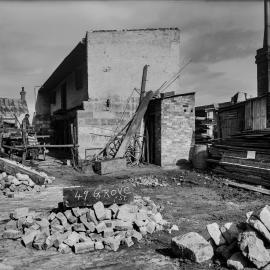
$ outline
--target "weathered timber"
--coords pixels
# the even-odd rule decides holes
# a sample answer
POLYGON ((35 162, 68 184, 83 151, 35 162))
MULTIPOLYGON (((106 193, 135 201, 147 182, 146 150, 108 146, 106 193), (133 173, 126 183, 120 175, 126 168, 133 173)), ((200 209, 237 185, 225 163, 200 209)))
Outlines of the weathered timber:
POLYGON ((66 207, 82 207, 91 206, 100 200, 105 205, 110 205, 114 203, 118 204, 122 204, 131 202, 134 198, 133 189, 131 185, 123 184, 116 184, 114 185, 100 185, 97 187, 90 188, 92 187, 67 187, 63 189, 63 202, 66 207))
POLYGON ((270 190, 259 187, 253 186, 252 185, 236 183, 228 180, 226 180, 225 183, 226 185, 236 187, 242 188, 248 190, 255 191, 253 192, 258 192, 263 194, 270 195, 270 190))
POLYGON ((122 170, 125 170, 127 167, 126 163, 127 163, 125 158, 114 158, 116 159, 106 160, 96 161, 94 164, 94 166, 95 172, 101 175, 107 174, 122 170))
POLYGON ((34 171, 26 167, 21 165, 22 164, 16 164, 13 160, 13 162, 9 160, 4 158, 0 158, 0 171, 4 171, 7 173, 15 176, 17 172, 18 173, 27 174, 36 184, 43 185, 45 181, 45 178, 34 171))

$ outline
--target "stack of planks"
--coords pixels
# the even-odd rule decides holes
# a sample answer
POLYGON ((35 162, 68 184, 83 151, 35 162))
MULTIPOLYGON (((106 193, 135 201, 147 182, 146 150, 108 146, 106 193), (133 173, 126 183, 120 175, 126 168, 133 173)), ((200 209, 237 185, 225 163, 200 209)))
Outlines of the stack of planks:
POLYGON ((215 173, 221 174, 226 177, 235 179, 241 181, 263 186, 270 187, 270 130, 264 130, 260 131, 255 131, 243 132, 240 134, 235 135, 228 138, 216 140, 209 148, 209 157, 208 162, 215 173))

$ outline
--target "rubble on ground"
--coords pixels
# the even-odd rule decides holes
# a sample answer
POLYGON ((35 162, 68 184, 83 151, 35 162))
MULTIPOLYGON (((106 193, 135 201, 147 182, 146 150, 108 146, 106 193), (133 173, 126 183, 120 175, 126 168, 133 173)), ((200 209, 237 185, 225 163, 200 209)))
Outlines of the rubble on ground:
POLYGON ((164 187, 168 186, 168 183, 157 177, 153 175, 145 175, 143 176, 136 176, 128 179, 128 183, 129 182, 134 186, 138 186, 143 185, 141 186, 159 187, 164 187))
POLYGON ((10 216, 11 219, 6 223, 3 238, 21 240, 24 247, 32 247, 39 250, 54 248, 63 253, 75 252, 76 253, 82 253, 104 249, 117 251, 121 245, 128 247, 133 246, 136 241, 141 241, 145 235, 170 228, 170 224, 162 218, 160 211, 161 207, 157 205, 147 197, 135 196, 134 201, 130 204, 119 205, 115 204, 105 207, 101 201, 94 204, 93 207, 85 208, 72 208, 52 211, 46 215, 41 215, 26 208, 19 208, 12 212, 10 216))
MULTIPOLYGON (((13 197, 15 192, 21 192, 30 191, 39 192, 46 187, 44 186, 46 185, 38 185, 31 179, 29 175, 20 173, 16 173, 16 176, 10 175, 9 176, 6 172, 2 172, 1 174, 0 172, 0 196, 3 195, 9 197, 13 197)), ((47 179, 45 181, 46 184, 51 184, 54 179, 54 177, 49 177, 46 173, 40 172, 38 173, 47 179)))
POLYGON ((237 224, 235 223, 227 223, 221 226, 216 223, 209 224, 206 226, 209 236, 209 240, 207 241, 197 233, 193 232, 181 236, 173 237, 171 244, 172 250, 174 254, 181 258, 188 259, 195 262, 203 262, 215 257, 220 263, 225 263, 231 269, 241 270, 248 266, 259 269, 270 269, 270 254, 269 250, 270 244, 270 207, 268 205, 255 212, 248 212, 246 222, 237 224), (211 248, 215 251, 211 253, 211 248))

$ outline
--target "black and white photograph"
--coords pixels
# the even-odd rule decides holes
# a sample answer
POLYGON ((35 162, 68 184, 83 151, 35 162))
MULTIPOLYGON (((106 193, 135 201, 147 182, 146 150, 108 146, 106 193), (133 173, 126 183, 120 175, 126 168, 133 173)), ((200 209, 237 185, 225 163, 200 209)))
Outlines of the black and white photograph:
POLYGON ((200 270, 253 269, 270 270, 270 0, 22 0, 0 0, 0 270, 200 270))

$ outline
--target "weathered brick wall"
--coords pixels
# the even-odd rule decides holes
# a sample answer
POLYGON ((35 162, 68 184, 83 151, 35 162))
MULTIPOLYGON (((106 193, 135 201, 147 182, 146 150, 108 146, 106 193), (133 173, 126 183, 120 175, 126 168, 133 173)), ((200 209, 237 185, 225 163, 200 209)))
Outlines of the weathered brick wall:
POLYGON ((191 157, 192 146, 194 145, 195 123, 195 96, 194 92, 189 94, 182 95, 166 98, 161 100, 161 166, 176 166, 179 161, 183 160, 189 160, 191 157))
POLYGON ((121 130, 121 129, 132 117, 138 106, 139 98, 137 97, 132 97, 127 104, 127 99, 116 97, 111 99, 111 106, 108 108, 106 105, 106 99, 91 99, 88 101, 83 102, 84 110, 78 110, 77 113, 78 133, 79 155, 80 159, 90 159, 94 154, 99 152, 101 150, 90 150, 90 148, 103 148, 106 144, 110 138, 112 136, 121 130))

